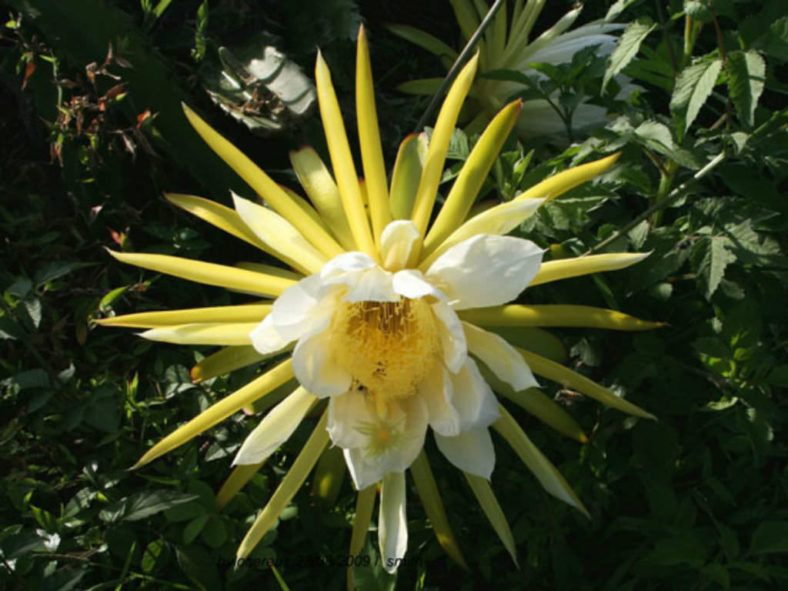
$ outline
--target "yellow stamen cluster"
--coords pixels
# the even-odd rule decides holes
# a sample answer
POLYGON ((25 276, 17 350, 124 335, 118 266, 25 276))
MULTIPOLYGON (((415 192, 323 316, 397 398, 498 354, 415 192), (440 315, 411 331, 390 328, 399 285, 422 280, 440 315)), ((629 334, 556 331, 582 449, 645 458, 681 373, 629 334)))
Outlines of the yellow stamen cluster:
POLYGON ((343 304, 336 313, 332 330, 334 337, 333 343, 339 362, 353 377, 358 388, 374 398, 380 414, 384 414, 385 401, 414 395, 417 387, 434 367, 440 352, 439 332, 436 319, 429 304, 425 300, 403 298, 396 302, 381 302, 369 301, 343 304))

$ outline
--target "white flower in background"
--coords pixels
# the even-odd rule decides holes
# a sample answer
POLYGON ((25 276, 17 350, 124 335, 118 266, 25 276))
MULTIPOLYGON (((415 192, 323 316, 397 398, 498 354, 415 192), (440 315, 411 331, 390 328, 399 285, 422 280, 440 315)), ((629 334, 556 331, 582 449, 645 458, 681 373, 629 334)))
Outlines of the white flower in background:
MULTIPOLYGON (((618 38, 610 33, 624 28, 620 24, 595 22, 568 31, 580 14, 582 6, 572 9, 550 28, 534 39, 529 39, 531 31, 545 4, 545 0, 514 0, 513 10, 509 11, 506 2, 498 11, 478 45, 481 74, 497 70, 513 70, 538 79, 545 79, 544 75, 529 64, 544 63, 556 66, 569 63, 577 52, 595 46, 597 56, 606 57, 614 52, 618 38)), ((476 106, 475 115, 467 126, 468 132, 478 132, 516 93, 524 91, 524 85, 513 81, 490 79, 479 76, 469 93, 476 106)), ((525 100, 516 128, 519 138, 566 135, 566 125, 554 107, 545 99, 525 100)), ((458 56, 458 52, 430 34, 410 26, 393 25, 389 28, 396 34, 440 56, 446 66, 450 66, 458 56)), ((487 4, 466 0, 450 0, 455 16, 460 27, 463 46, 469 40, 486 14, 488 8, 487 4)), ((605 108, 582 101, 574 110, 571 124, 573 130, 580 131, 604 124, 608 118, 605 108)), ((402 91, 418 94, 432 94, 443 79, 424 79, 406 82, 399 87, 402 91)), ((624 97, 637 87, 629 83, 626 77, 620 76, 616 79, 622 87, 619 96, 624 97)), ((558 97, 555 92, 550 99, 555 103, 558 97)))

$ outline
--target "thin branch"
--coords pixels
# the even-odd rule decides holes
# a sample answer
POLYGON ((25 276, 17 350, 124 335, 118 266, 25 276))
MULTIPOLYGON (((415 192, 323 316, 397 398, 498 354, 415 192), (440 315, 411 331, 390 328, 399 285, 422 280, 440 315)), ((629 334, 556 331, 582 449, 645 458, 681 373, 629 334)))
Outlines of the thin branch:
POLYGON ((599 251, 630 231, 640 223, 657 211, 665 207, 680 196, 690 185, 704 177, 721 163, 725 158, 725 152, 723 151, 715 157, 689 180, 677 187, 664 198, 653 205, 643 212, 623 228, 590 249, 581 256, 586 256, 599 251))
POLYGON ((416 126, 415 133, 421 132, 441 99, 461 68, 469 58, 473 49, 494 17, 498 10, 503 4, 505 0, 496 0, 482 21, 457 58, 440 86, 433 96, 423 115, 421 117, 416 126))

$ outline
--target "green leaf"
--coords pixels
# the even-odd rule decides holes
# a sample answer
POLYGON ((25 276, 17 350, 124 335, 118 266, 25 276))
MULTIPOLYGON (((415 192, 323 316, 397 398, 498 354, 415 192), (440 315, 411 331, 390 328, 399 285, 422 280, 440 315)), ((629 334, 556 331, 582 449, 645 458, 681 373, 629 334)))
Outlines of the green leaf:
POLYGON ((149 543, 145 549, 141 561, 141 567, 144 573, 151 573, 158 569, 162 564, 166 555, 165 551, 166 547, 164 540, 159 538, 149 543))
POLYGON ((189 522, 183 530, 182 537, 184 544, 188 545, 192 543, 201 532, 211 515, 204 513, 189 522))
POLYGON ((771 23, 768 33, 758 40, 755 45, 766 54, 784 61, 788 60, 788 15, 771 23))
POLYGON ((693 248, 691 256, 696 267, 696 272, 704 287, 704 295, 709 300, 718 287, 724 275, 727 265, 735 260, 735 256, 726 248, 727 238, 718 236, 706 237, 698 241, 693 248))
POLYGON ((211 515, 201 532, 201 539, 210 547, 215 549, 220 547, 226 542, 228 535, 227 528, 221 518, 215 515, 211 515))
POLYGON ((171 490, 154 490, 141 492, 126 498, 102 511, 99 517, 105 521, 113 521, 120 518, 126 521, 137 521, 166 510, 174 506, 194 500, 199 497, 193 495, 171 490))
POLYGON ((765 72, 765 61, 756 51, 752 50, 746 52, 740 51, 731 52, 728 56, 729 90, 731 98, 742 121, 751 126, 753 125, 755 108, 764 88, 765 72))
POLYGON ((672 110, 684 115, 684 130, 688 129, 697 116, 700 110, 710 95, 719 75, 722 65, 722 59, 704 59, 683 69, 677 80, 670 104, 672 110))
POLYGON ((87 263, 60 261, 56 261, 47 264, 36 272, 33 281, 37 288, 44 284, 59 278, 77 269, 93 266, 93 263, 87 263))
POLYGON ((609 81, 631 62, 637 54, 642 43, 646 38, 656 27, 656 23, 654 23, 648 18, 643 18, 628 24, 619 41, 615 50, 611 56, 603 80, 603 90, 605 89, 609 81))
POLYGON ((788 552, 788 522, 784 521, 762 522, 753 534, 750 547, 750 553, 755 554, 778 553, 783 553, 788 552))

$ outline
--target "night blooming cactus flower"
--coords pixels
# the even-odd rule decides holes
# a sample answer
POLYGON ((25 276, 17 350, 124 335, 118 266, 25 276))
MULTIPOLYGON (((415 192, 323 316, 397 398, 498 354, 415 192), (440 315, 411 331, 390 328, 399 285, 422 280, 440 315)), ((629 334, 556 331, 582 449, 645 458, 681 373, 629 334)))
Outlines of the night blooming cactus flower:
POLYGON ((326 62, 318 55, 316 69, 317 94, 331 161, 330 170, 309 147, 292 153, 292 165, 310 201, 278 185, 187 107, 186 116, 209 146, 257 192, 256 200, 234 196, 234 210, 196 196, 169 194, 169 201, 280 260, 284 266, 247 263, 231 267, 166 255, 112 252, 120 262, 257 297, 256 301, 239 305, 132 314, 100 320, 103 325, 145 328, 144 338, 181 344, 224 346, 192 369, 194 381, 202 381, 257 362, 265 369, 250 383, 219 401, 154 445, 137 463, 140 467, 233 415, 286 389, 286 396, 266 413, 238 450, 234 470, 218 494, 218 505, 224 506, 307 417, 320 417, 297 458, 241 542, 237 557, 245 558, 273 525, 320 459, 340 449, 358 495, 349 554, 357 556, 363 545, 379 489, 378 535, 383 566, 392 573, 407 552, 406 471, 410 473, 440 543, 461 565, 465 563, 452 533, 424 448, 425 437, 433 437, 439 450, 461 471, 506 548, 514 556, 514 539, 489 483, 496 462, 491 428, 509 443, 546 491, 585 512, 582 504, 559 473, 539 451, 497 398, 496 392, 564 434, 585 442, 583 431, 564 410, 537 389, 534 374, 562 384, 627 413, 647 418, 652 416, 598 384, 531 350, 535 341, 509 343, 498 333, 526 327, 581 326, 640 331, 657 325, 618 312, 584 306, 511 304, 529 286, 601 271, 621 269, 645 258, 643 254, 618 253, 543 262, 544 251, 528 239, 506 236, 545 202, 601 173, 615 162, 616 155, 565 170, 508 201, 469 218, 470 208, 523 106, 518 101, 506 106, 486 128, 437 212, 434 207, 451 134, 478 66, 475 58, 464 67, 446 98, 430 139, 412 135, 403 142, 389 180, 382 156, 367 43, 361 29, 357 49, 356 109, 364 181, 360 183, 326 62))
MULTIPOLYGON (((581 5, 569 11, 550 28, 534 39, 528 37, 547 0, 514 0, 512 12, 508 12, 506 3, 500 8, 478 44, 480 73, 502 70, 512 70, 541 80, 545 76, 529 64, 543 63, 555 66, 570 63, 577 52, 590 47, 596 47, 595 54, 604 57, 609 56, 615 49, 618 39, 611 33, 622 28, 620 24, 599 22, 589 23, 568 31, 583 10, 581 5)), ((471 132, 481 129, 505 104, 512 96, 526 88, 522 83, 498 79, 479 77, 469 92, 475 108, 475 116, 466 128, 471 132)), ((518 136, 522 139, 547 136, 565 136, 567 132, 566 124, 553 105, 545 99, 531 99, 524 102, 521 116, 516 126, 518 136)), ((439 56, 448 68, 457 57, 458 52, 434 36, 421 30, 403 25, 391 25, 391 31, 439 56)), ((463 44, 467 43, 478 27, 488 8, 485 3, 468 0, 449 0, 460 28, 463 44)), ((605 109, 582 100, 573 111, 571 125, 573 130, 582 130, 605 124, 607 113, 605 109)), ((401 90, 416 94, 433 94, 443 79, 438 78, 408 81, 400 86, 401 90)), ((617 77, 623 97, 636 88, 623 77, 617 77)), ((549 98, 555 105, 558 101, 557 91, 549 98)))

